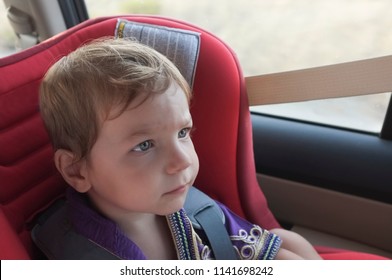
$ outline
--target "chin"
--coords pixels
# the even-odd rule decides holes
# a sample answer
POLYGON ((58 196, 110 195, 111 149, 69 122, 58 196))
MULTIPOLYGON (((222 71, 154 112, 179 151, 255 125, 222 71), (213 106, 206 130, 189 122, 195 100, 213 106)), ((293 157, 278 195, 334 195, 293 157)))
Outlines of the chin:
POLYGON ((176 212, 180 210, 180 209, 184 207, 184 205, 185 199, 180 202, 181 201, 174 201, 168 205, 169 206, 164 208, 166 209, 162 211, 160 215, 165 215, 165 216, 176 212))
POLYGON ((156 214, 161 215, 168 215, 176 212, 183 208, 184 206, 188 191, 188 189, 187 188, 184 192, 180 193, 176 193, 164 196, 159 205, 158 204, 156 210, 157 208, 156 214))

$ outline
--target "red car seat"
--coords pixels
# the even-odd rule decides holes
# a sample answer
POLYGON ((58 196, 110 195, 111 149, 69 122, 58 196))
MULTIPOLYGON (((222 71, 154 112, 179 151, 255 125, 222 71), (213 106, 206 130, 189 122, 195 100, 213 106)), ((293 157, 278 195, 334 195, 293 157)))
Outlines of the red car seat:
MULTIPOLYGON (((40 117, 38 105, 38 90, 41 79, 47 70, 58 58, 72 51, 86 41, 103 36, 114 35, 117 20, 116 16, 89 20, 53 38, 20 53, 0 59, 0 259, 34 259, 40 256, 29 235, 37 214, 63 194, 66 185, 56 171, 52 161, 53 151, 40 117)), ((257 182, 253 154, 251 124, 245 85, 240 66, 234 53, 228 46, 212 34, 190 24, 166 18, 149 16, 123 16, 128 20, 201 32, 201 45, 194 83, 194 97, 191 109, 196 129, 194 136, 194 143, 200 159, 200 171, 195 185, 214 198, 229 206, 234 212, 267 229, 280 226, 269 209, 265 198, 257 182)), ((322 256, 328 259, 372 259, 380 257, 361 253, 328 249, 322 256)))

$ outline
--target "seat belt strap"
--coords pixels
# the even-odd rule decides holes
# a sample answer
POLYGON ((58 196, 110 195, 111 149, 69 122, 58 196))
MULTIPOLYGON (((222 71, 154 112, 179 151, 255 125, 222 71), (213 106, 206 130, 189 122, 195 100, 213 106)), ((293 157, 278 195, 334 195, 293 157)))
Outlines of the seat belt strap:
POLYGON ((185 210, 195 229, 202 229, 206 235, 216 259, 223 260, 236 260, 238 257, 235 251, 228 233, 225 226, 225 217, 221 209, 214 200, 196 188, 192 187, 189 191, 184 207, 185 210))
POLYGON ((120 258, 104 248, 83 236, 76 233, 73 229, 67 218, 66 209, 64 200, 58 200, 41 215, 38 220, 32 231, 32 237, 35 243, 49 259, 72 260, 116 260, 120 258))
POLYGON ((203 211, 199 212, 195 217, 200 224, 204 231, 209 241, 210 245, 216 260, 237 260, 238 258, 233 246, 231 240, 225 227, 220 221, 220 218, 215 211, 207 211, 210 209, 208 208, 203 211))
POLYGON ((246 77, 245 80, 249 102, 250 106, 293 102, 354 96, 390 92, 392 91, 392 56, 381 57, 344 63, 312 68, 300 70, 246 77))

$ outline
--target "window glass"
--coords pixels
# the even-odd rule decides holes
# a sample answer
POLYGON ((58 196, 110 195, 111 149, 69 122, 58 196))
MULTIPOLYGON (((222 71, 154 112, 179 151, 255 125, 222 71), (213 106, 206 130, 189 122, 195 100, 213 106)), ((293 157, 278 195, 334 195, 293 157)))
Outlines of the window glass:
POLYGON ((6 13, 6 9, 4 4, 1 0, 0 3, 0 54, 0 58, 7 55, 11 54, 16 51, 15 46, 16 40, 16 36, 13 31, 10 24, 9 24, 6 13))
POLYGON ((346 128, 374 133, 379 133, 382 127, 391 94, 385 93, 383 94, 368 95, 363 96, 331 99, 274 105, 255 106, 250 109, 260 113, 305 121, 307 122, 318 123, 331 126, 346 128))
MULTIPOLYGON (((312 67, 356 60, 392 54, 392 35, 389 28, 392 24, 392 18, 389 13, 392 8, 392 0, 319 0, 315 1, 303 0, 213 0, 184 1, 180 0, 85 0, 90 17, 139 13, 144 14, 154 14, 181 19, 201 27, 215 34, 229 44, 237 54, 245 76, 257 75, 312 67)), ((380 131, 390 97, 389 93, 377 95, 321 101, 314 101, 288 104, 251 107, 252 111, 332 125, 373 132, 380 131)), ((0 56, 7 55, 15 49, 15 36, 6 18, 5 5, 0 3, 0 56)))
MULTIPOLYGON (((392 35, 389 28, 392 24, 392 18, 389 13, 392 8, 392 1, 386 0, 320 0, 316 1, 302 0, 230 0, 210 0, 187 1, 178 0, 122 1, 105 1, 85 0, 91 16, 131 13, 153 13, 185 20, 208 30, 220 37, 232 47, 237 54, 246 76, 279 72, 344 62, 392 54, 392 35)), ((252 111, 353 129, 379 133, 381 129, 390 97, 389 93, 375 95, 295 103, 289 104, 261 106, 251 107, 252 111)))

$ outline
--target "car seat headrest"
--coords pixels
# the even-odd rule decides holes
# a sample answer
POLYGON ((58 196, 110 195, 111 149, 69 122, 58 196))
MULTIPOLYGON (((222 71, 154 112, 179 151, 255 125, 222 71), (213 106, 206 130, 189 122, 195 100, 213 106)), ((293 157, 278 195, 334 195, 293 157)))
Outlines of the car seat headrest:
POLYGON ((192 88, 199 53, 200 41, 200 33, 191 31, 148 24, 130 21, 123 19, 118 19, 115 32, 115 37, 122 38, 134 38, 140 42, 153 48, 165 56, 174 63, 192 88))

